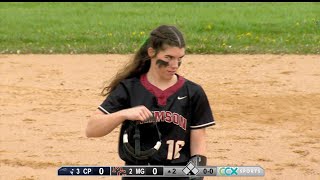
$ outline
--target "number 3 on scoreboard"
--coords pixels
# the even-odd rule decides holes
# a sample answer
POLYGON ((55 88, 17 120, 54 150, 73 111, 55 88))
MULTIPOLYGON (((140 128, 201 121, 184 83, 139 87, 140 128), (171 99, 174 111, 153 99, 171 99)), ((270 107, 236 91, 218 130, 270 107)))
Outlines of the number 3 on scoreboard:
POLYGON ((180 157, 180 153, 179 152, 185 144, 185 142, 180 140, 176 141, 176 144, 174 140, 169 140, 165 143, 168 144, 168 150, 167 159, 169 160, 176 159, 180 157))

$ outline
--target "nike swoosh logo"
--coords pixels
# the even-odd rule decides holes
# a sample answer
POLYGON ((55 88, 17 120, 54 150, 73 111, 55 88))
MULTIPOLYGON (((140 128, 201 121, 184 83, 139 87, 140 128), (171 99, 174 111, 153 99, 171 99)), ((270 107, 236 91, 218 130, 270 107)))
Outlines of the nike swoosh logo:
POLYGON ((177 99, 180 100, 181 100, 187 97, 188 96, 179 97, 178 95, 177 99))

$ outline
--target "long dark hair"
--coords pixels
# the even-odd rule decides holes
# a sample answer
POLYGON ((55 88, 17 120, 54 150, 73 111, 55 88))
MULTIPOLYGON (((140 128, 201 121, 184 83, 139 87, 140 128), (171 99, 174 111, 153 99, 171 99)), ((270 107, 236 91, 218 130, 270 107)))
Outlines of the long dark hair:
POLYGON ((111 83, 106 85, 103 89, 101 93, 104 96, 108 95, 112 91, 113 91, 120 82, 125 79, 134 77, 138 77, 143 74, 147 73, 150 67, 151 63, 150 58, 148 54, 148 48, 151 47, 155 50, 155 57, 158 52, 164 48, 164 45, 167 45, 175 47, 184 48, 185 46, 185 41, 182 34, 175 26, 161 25, 152 31, 147 39, 140 48, 135 54, 133 59, 125 66, 120 70, 117 73, 111 82, 111 83))

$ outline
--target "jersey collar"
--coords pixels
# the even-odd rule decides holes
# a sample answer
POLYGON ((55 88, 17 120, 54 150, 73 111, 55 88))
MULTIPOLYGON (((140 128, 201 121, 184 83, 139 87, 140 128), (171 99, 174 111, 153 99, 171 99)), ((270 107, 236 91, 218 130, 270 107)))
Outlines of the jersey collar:
POLYGON ((140 76, 140 81, 143 86, 157 98, 158 104, 158 105, 165 106, 168 98, 169 97, 178 91, 183 85, 185 81, 185 79, 181 76, 177 74, 176 73, 178 81, 175 84, 168 88, 164 90, 162 90, 150 83, 147 78, 146 74, 144 74, 140 76))

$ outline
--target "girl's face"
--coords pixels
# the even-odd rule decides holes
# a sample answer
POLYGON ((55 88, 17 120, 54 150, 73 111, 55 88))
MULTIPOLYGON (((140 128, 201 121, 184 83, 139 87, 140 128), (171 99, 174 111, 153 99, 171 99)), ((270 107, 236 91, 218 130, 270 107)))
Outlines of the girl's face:
POLYGON ((173 46, 165 46, 167 47, 163 49, 165 50, 161 50, 154 56, 155 51, 151 48, 149 48, 149 55, 151 58, 151 68, 153 68, 158 74, 162 79, 168 80, 172 79, 172 78, 176 73, 181 64, 183 58, 185 54, 185 48, 181 48, 173 46))

